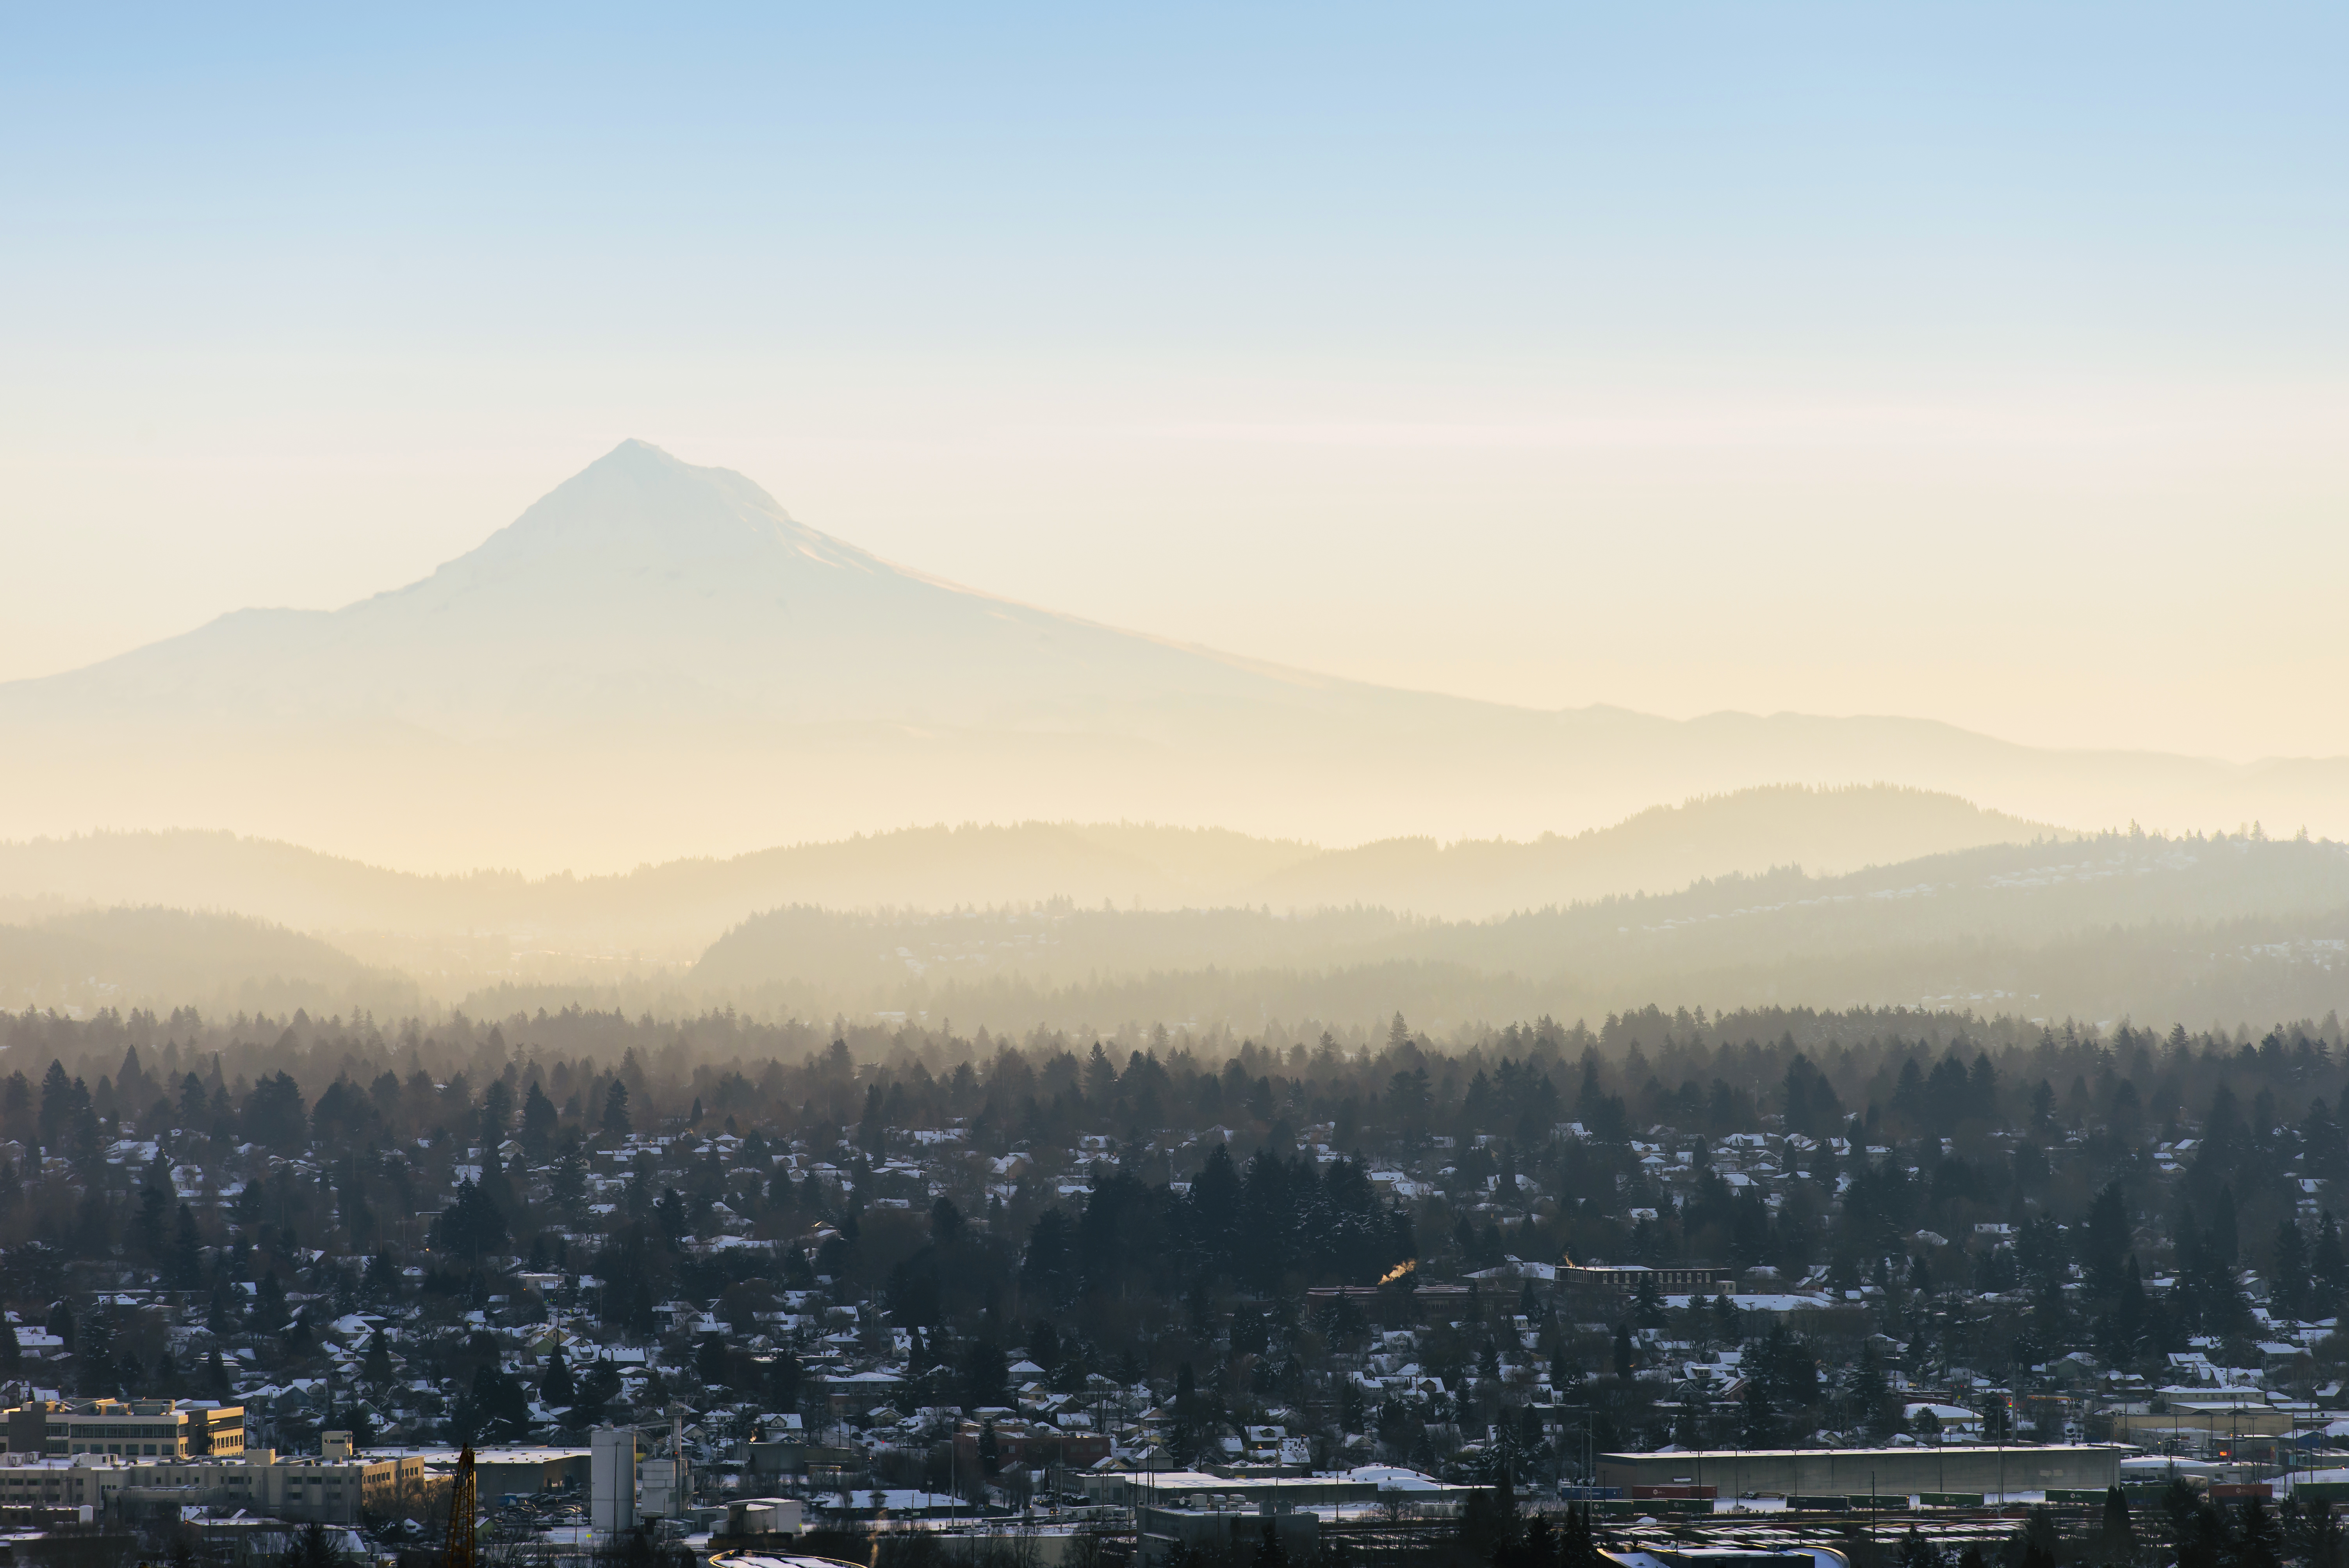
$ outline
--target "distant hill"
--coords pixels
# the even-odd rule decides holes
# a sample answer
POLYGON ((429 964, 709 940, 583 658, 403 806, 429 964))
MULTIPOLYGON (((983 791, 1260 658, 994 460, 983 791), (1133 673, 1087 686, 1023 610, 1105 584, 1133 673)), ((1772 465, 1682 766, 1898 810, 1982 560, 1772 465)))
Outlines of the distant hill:
POLYGON ((655 961, 690 960, 732 923, 779 903, 932 908, 1071 899, 1160 907, 1189 902, 1228 902, 1284 867, 1322 852, 1312 845, 1258 840, 1228 831, 1134 825, 1029 823, 933 827, 765 850, 725 860, 683 860, 615 875, 527 877, 506 871, 448 876, 400 872, 275 841, 191 830, 90 834, 0 845, 0 899, 155 904, 232 911, 337 937, 419 939, 505 935, 530 946, 641 954, 655 961))
POLYGON ((1665 896, 1608 899, 1485 922, 1445 922, 1357 908, 1294 918, 1250 908, 1166 913, 1066 909, 916 916, 781 909, 750 921, 711 947, 689 978, 703 997, 785 1008, 808 1016, 892 1010, 1007 1026, 1114 1027, 1150 1020, 1221 1022, 1241 1031, 1267 1018, 1372 1023, 1399 1009, 1429 1025, 1552 1015, 1589 1019, 1630 1006, 1925 1006, 2024 1016, 2269 1023, 2349 1007, 2349 847, 2329 842, 2106 837, 2069 843, 1987 846, 1825 879, 1793 871, 1716 880, 1665 896))
POLYGON ((101 1008, 195 1006, 205 1012, 269 1011, 281 1016, 301 1007, 321 1016, 363 1008, 394 1016, 418 1009, 425 999, 413 982, 372 968, 321 941, 245 918, 159 909, 118 908, 57 916, 27 924, 0 924, 0 1006, 85 1015, 101 1008))
POLYGON ((1360 906, 1293 913, 1256 900, 1206 907, 1140 909, 1061 900, 980 909, 776 909, 740 923, 689 966, 598 962, 499 935, 419 937, 397 970, 360 951, 241 916, 141 908, 97 909, 0 925, 0 1006, 78 1011, 133 1006, 403 1016, 437 1000, 487 1017, 584 1003, 667 1014, 727 1006, 812 1018, 905 1012, 1003 1030, 1214 1022, 1244 1035, 1271 1018, 1372 1027, 1400 1010, 1430 1027, 1548 1014, 1593 1021, 1628 1006, 1909 1006, 2042 1016, 2265 1024, 2349 1007, 2349 848, 2334 843, 2102 835, 2091 840, 1979 846, 1828 877, 1791 870, 1713 878, 1669 894, 1608 897, 1480 921, 1444 920, 1360 906))
POLYGON ((2095 829, 2129 820, 2205 830, 2262 819, 2271 830, 2349 834, 2349 758, 2283 759, 2240 767, 2172 756, 2033 750, 1921 719, 1716 714, 1678 722, 1601 707, 1554 713, 1344 681, 1123 632, 935 581, 797 521, 749 480, 628 441, 558 487, 478 548, 419 582, 332 612, 252 610, 77 672, 0 685, 0 725, 17 760, 0 799, 0 837, 196 826, 303 843, 380 863, 436 872, 483 866, 605 870, 933 821, 1132 820, 1216 825, 1264 838, 1355 843, 1403 833, 1517 838, 1598 827, 1661 802, 1774 784, 1897 784, 1948 792, 2025 819, 2095 829))
POLYGON ((681 861, 616 876, 527 878, 507 872, 431 877, 395 872, 277 842, 196 831, 96 834, 0 846, 0 900, 33 904, 154 905, 237 913, 325 936, 375 961, 420 974, 482 965, 506 971, 514 949, 541 954, 540 970, 560 969, 549 954, 631 956, 649 965, 693 960, 731 925, 777 904, 937 910, 1063 902, 1158 909, 1260 903, 1280 910, 1353 904, 1474 919, 1619 893, 1672 891, 1696 880, 1798 864, 1831 872, 1989 842, 2061 837, 2057 830, 1920 791, 1874 786, 1826 791, 1781 786, 1651 810, 1612 828, 1530 842, 1399 841, 1341 851, 1225 832, 1133 824, 1024 824, 923 829, 767 850, 723 861, 681 861))
POLYGON ((1316 908, 1356 904, 1469 920, 1626 893, 1674 892, 1697 881, 1794 866, 1829 875, 1987 844, 2073 838, 2075 834, 1974 806, 1951 795, 1881 786, 1819 789, 1780 785, 1653 808, 1614 826, 1570 836, 1547 835, 1530 842, 1465 841, 1446 845, 1426 838, 1392 840, 1301 860, 1265 879, 1256 893, 1275 908, 1316 908))

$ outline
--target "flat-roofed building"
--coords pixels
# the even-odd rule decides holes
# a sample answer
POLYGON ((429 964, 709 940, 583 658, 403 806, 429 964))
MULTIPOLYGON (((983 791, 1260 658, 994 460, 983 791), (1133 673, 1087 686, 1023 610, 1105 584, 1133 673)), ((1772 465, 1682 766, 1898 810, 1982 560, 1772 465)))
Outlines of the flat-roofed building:
POLYGON ((175 1517, 182 1506, 205 1506, 306 1522, 355 1525, 364 1512, 421 1515, 433 1480, 422 1459, 412 1457, 277 1457, 271 1449, 229 1458, 133 1458, 88 1453, 64 1457, 0 1456, 0 1506, 115 1508, 140 1516, 175 1517))
POLYGON ((1962 1445, 1877 1449, 1712 1450, 1600 1454, 1598 1484, 1607 1487, 1711 1487, 1723 1498, 1752 1493, 1904 1496, 1925 1492, 1962 1491, 2014 1495, 2056 1489, 2106 1489, 2118 1484, 2123 1448, 2113 1445, 1962 1445))
POLYGON ((84 1453, 129 1458, 236 1457, 244 1449, 244 1411, 242 1406, 200 1401, 101 1399, 67 1402, 34 1401, 6 1409, 0 1424, 5 1429, 6 1453, 63 1458, 84 1453))
MULTIPOLYGON (((589 1488, 591 1474, 591 1451, 588 1448, 551 1445, 477 1446, 475 1452, 476 1491, 486 1504, 506 1495, 524 1495, 589 1488)), ((451 1476, 460 1456, 459 1449, 439 1446, 427 1448, 382 1447, 373 1451, 378 1457, 412 1458, 421 1461, 429 1475, 451 1476)))
POLYGON ((1736 1282, 1734 1271, 1707 1265, 1656 1267, 1640 1264, 1576 1264, 1569 1263, 1559 1264, 1555 1273, 1556 1284, 1560 1290, 1581 1289, 1630 1295, 1652 1280, 1661 1293, 1713 1295, 1733 1293, 1736 1282))

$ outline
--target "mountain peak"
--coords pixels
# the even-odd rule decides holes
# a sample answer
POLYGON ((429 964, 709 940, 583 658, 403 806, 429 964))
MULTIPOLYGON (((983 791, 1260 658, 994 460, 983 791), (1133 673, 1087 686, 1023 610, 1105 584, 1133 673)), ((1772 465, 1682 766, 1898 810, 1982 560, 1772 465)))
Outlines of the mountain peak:
POLYGON ((573 478, 574 481, 586 475, 607 470, 636 474, 648 478, 658 476, 676 478, 700 473, 731 473, 723 469, 700 469, 683 461, 657 446, 636 438, 626 438, 573 478))
POLYGON ((781 536, 822 538, 793 521, 775 500, 750 480, 733 470, 690 465, 647 441, 627 438, 544 496, 463 561, 501 563, 553 553, 573 558, 584 554, 630 559, 651 555, 673 561, 731 557, 774 542, 781 536))

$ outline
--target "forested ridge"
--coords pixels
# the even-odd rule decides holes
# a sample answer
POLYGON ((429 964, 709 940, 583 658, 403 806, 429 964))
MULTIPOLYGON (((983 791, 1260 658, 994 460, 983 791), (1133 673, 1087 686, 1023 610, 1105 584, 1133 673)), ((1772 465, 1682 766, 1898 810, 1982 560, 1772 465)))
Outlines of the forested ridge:
MULTIPOLYGON (((2182 1019, 2207 1027, 2320 1015, 2349 1003, 2349 847, 2323 841, 2270 838, 2252 829, 2175 838, 2136 832, 1980 846, 1828 876, 1795 867, 1698 879, 1672 892, 1560 903, 1482 921, 1432 918, 1381 905, 1280 906, 1257 901, 1157 908, 1054 897, 938 908, 786 904, 741 920, 690 964, 576 942, 580 933, 490 925, 460 934, 351 933, 306 937, 239 915, 156 908, 53 911, 0 929, 0 1006, 85 1014, 106 1006, 194 1005, 208 1012, 410 1015, 447 1007, 490 1018, 577 1006, 676 1016, 729 1006, 768 1020, 896 1016, 1024 1033, 1039 1024, 1079 1036, 1114 1032, 1129 1019, 1350 1037, 1400 1009, 1447 1040, 1516 1017, 1596 1017, 1653 998, 1692 1006, 1768 1002, 1847 1011, 1904 1006, 2037 1017, 2182 1019)), ((1543 846, 1402 846, 1462 861, 1543 846)))

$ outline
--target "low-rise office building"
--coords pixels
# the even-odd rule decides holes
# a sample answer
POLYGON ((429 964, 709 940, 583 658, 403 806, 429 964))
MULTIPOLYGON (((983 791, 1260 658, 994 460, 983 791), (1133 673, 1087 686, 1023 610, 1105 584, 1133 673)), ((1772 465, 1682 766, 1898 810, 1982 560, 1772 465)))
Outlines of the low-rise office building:
POLYGON ((0 1506, 63 1508, 86 1507, 138 1517, 173 1516, 181 1507, 203 1506, 305 1522, 357 1524, 364 1513, 418 1516, 426 1511, 435 1480, 422 1459, 411 1456, 363 1457, 349 1453, 347 1439, 321 1456, 280 1457, 267 1449, 229 1458, 120 1457, 89 1452, 67 1456, 0 1455, 0 1506))
POLYGON ((62 1458, 85 1453, 131 1458, 233 1458, 243 1453, 245 1412, 242 1406, 206 1401, 98 1399, 87 1401, 32 1401, 0 1412, 0 1434, 4 1434, 6 1454, 62 1458))

